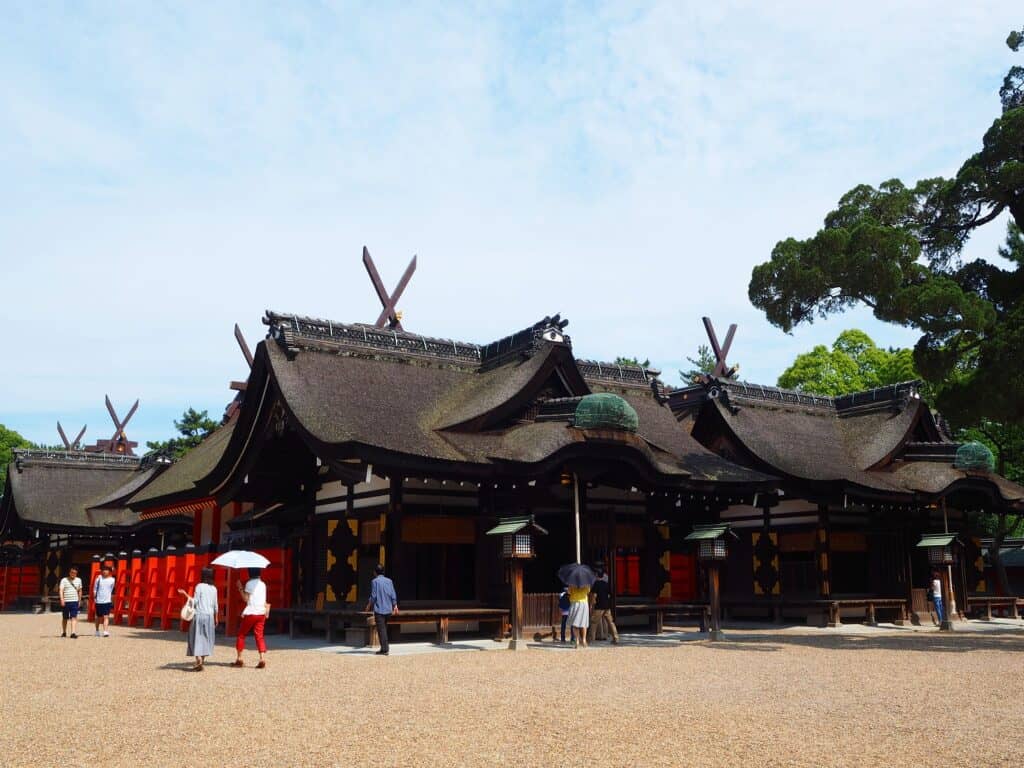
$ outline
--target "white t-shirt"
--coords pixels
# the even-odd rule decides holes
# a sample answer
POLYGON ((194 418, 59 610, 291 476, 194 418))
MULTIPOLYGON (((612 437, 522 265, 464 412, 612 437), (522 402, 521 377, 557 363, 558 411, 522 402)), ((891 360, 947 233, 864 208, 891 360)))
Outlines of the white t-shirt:
POLYGON ((112 603, 112 596, 115 584, 115 577, 111 576, 107 577, 98 576, 94 585, 95 601, 98 604, 112 603))
POLYGON ((248 602, 246 608, 243 610, 242 615, 265 615, 266 597, 266 585, 259 577, 246 582, 244 589, 248 596, 248 602))
POLYGON ((59 590, 65 602, 77 602, 79 599, 79 592, 82 588, 82 583, 79 577, 72 579, 65 577, 60 581, 59 590))
POLYGON ((941 586, 940 580, 936 579, 932 581, 932 592, 934 597, 941 599, 942 595, 941 586))

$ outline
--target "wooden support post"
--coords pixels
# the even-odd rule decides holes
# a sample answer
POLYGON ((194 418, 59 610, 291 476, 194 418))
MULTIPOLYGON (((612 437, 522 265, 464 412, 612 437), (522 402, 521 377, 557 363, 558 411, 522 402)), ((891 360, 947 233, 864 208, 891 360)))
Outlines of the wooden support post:
POLYGON ((219 545, 221 536, 221 521, 222 513, 221 506, 215 503, 211 510, 210 534, 211 536, 210 542, 215 547, 219 545))
POLYGON ((950 590, 949 569, 946 567, 941 567, 940 574, 940 585, 942 597, 944 615, 939 627, 940 631, 953 631, 951 613, 951 609, 949 603, 950 590))
POLYGON ((866 609, 866 624, 869 626, 877 626, 875 607, 873 602, 868 602, 866 609))
POLYGON ((827 504, 818 504, 818 511, 819 523, 817 531, 816 553, 819 593, 819 597, 827 599, 831 593, 831 580, 830 576, 831 564, 831 526, 827 504))
POLYGON ((513 558, 510 562, 510 572, 513 596, 511 615, 511 638, 508 646, 509 650, 523 650, 527 647, 523 637, 523 565, 521 560, 513 558))
POLYGON ((723 639, 720 623, 719 561, 709 561, 708 565, 710 608, 710 624, 709 639, 715 641, 723 639))
POLYGON ((829 612, 828 627, 838 627, 841 623, 839 605, 837 601, 832 601, 829 605, 829 612))
POLYGON ((609 577, 609 583, 612 617, 616 620, 618 583, 617 574, 617 519, 616 510, 613 505, 608 511, 607 519, 608 531, 608 560, 606 564, 609 577))

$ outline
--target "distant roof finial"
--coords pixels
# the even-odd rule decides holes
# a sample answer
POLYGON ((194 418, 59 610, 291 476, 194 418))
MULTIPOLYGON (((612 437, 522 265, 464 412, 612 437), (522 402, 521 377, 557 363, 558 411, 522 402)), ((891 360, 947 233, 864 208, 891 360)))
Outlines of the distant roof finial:
POLYGON ((79 450, 81 441, 86 431, 87 426, 85 424, 73 441, 69 441, 59 421, 57 423, 57 429, 66 451, 79 450))
POLYGON ((115 431, 110 440, 100 440, 93 446, 86 448, 88 451, 135 456, 133 449, 138 446, 137 442, 128 440, 125 431, 125 427, 139 407, 139 400, 137 399, 123 420, 119 418, 110 400, 109 396, 105 396, 106 407, 115 425, 115 431))

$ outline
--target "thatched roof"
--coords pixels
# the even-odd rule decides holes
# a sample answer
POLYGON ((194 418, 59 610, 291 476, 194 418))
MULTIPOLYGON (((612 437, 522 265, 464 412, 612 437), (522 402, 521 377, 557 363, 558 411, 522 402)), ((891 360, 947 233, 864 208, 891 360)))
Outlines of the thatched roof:
POLYGON ((704 383, 671 393, 670 401, 678 421, 707 446, 724 439, 748 455, 750 465, 800 481, 831 484, 906 498, 921 495, 928 497, 941 496, 965 484, 995 495, 1008 504, 1024 499, 1024 488, 992 473, 964 472, 953 467, 956 446, 940 430, 918 391, 918 382, 909 382, 834 398, 709 378, 704 383))
POLYGON ((140 458, 77 451, 65 452, 17 451, 9 469, 2 516, 5 531, 13 530, 17 519, 27 528, 68 531, 104 528, 111 525, 127 525, 137 520, 136 516, 117 502, 125 495, 123 488, 137 488, 154 476, 151 468, 140 469, 140 458))
MULTIPOLYGON (((658 483, 719 482, 768 488, 772 481, 763 474, 731 464, 702 447, 676 423, 671 411, 655 397, 656 372, 644 367, 575 361, 563 321, 556 315, 496 342, 480 345, 268 312, 269 338, 257 346, 254 364, 234 432, 223 434, 211 448, 202 481, 189 474, 199 493, 218 494, 245 463, 243 453, 255 451, 273 411, 280 406, 287 415, 287 422, 325 463, 374 455, 377 463, 480 475, 547 471, 564 459, 600 453, 603 458, 619 458, 658 483), (557 403, 597 391, 610 391, 625 398, 640 416, 638 432, 575 429, 570 408, 563 413, 557 403)), ((183 500, 189 486, 172 480, 172 471, 183 468, 187 457, 132 500, 133 509, 149 508, 169 499, 183 500)))
POLYGON ((139 492, 133 495, 127 502, 134 508, 149 508, 162 505, 163 501, 182 500, 187 496, 203 496, 196 488, 196 483, 205 477, 219 461, 231 437, 236 422, 232 420, 218 428, 198 445, 176 461, 139 492))

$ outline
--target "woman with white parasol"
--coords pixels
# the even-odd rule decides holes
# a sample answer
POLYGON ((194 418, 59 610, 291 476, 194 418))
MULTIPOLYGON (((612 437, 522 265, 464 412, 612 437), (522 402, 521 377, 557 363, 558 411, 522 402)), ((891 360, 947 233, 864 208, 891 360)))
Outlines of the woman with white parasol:
POLYGON ((257 553, 239 550, 232 550, 217 557, 211 564, 238 569, 247 568, 249 579, 244 585, 241 580, 237 580, 237 588, 241 596, 246 602, 246 606, 243 610, 236 642, 237 657, 232 666, 237 667, 244 667, 242 656, 247 635, 253 632, 259 656, 258 669, 266 668, 266 644, 264 638, 264 631, 266 619, 269 614, 270 606, 266 601, 267 592, 265 583, 260 577, 261 570, 269 565, 269 560, 257 553))
POLYGON ((201 581, 195 587, 192 596, 182 589, 177 590, 188 600, 182 611, 182 618, 190 621, 187 638, 187 655, 196 657, 193 671, 203 671, 206 657, 212 654, 215 644, 215 629, 217 621, 218 603, 217 591, 214 582, 214 573, 212 568, 204 567, 201 573, 201 581))

